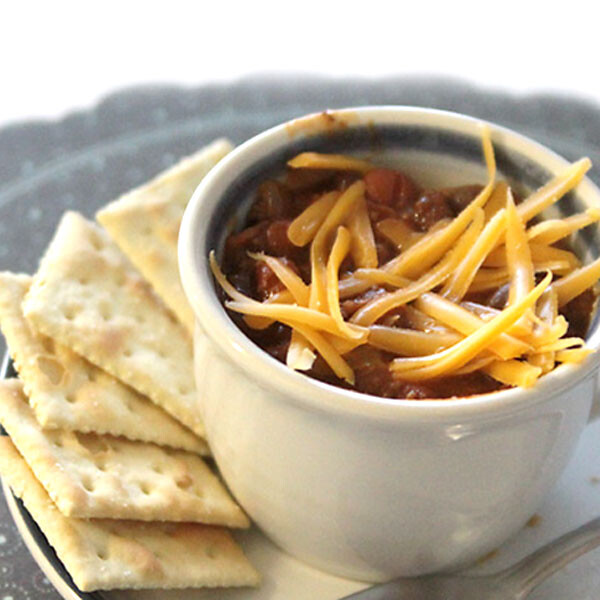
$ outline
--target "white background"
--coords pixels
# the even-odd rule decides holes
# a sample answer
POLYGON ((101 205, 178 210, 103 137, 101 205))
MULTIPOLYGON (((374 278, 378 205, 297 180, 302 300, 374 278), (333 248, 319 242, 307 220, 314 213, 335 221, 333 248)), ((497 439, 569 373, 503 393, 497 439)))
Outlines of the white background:
POLYGON ((295 0, 230 2, 219 1, 106 2, 31 2, 10 0, 2 4, 0 40, 0 125, 33 117, 54 118, 74 109, 85 108, 116 88, 142 83, 178 83, 188 85, 230 80, 253 73, 300 72, 371 77, 407 74, 440 74, 456 76, 489 88, 503 88, 519 93, 555 90, 600 101, 598 2, 532 2, 527 0, 496 2, 400 0, 353 2, 295 0))

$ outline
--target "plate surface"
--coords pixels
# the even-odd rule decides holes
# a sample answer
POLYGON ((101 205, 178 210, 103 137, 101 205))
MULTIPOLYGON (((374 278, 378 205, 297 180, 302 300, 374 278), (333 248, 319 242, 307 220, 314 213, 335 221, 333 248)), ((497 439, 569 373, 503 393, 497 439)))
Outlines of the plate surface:
MULTIPOLYGON (((216 137, 227 135, 235 144, 270 126, 296 116, 326 108, 370 104, 406 104, 454 110, 497 122, 529 135, 573 160, 587 153, 596 166, 591 177, 600 183, 600 108, 565 97, 547 96, 518 97, 477 89, 458 81, 417 79, 337 80, 292 77, 283 79, 250 79, 235 84, 189 89, 156 87, 128 90, 109 97, 93 110, 70 115, 62 121, 19 124, 0 130, 0 268, 33 273, 63 211, 73 208, 91 217, 96 209, 216 137)), ((268 600, 336 599, 364 585, 332 577, 304 565, 279 551, 256 530, 240 536, 240 542, 266 579, 259 590, 210 591, 77 593, 42 534, 19 501, 6 493, 7 507, 0 501, 0 598, 85 598, 117 600, 140 598, 268 600), (32 565, 27 546, 44 573, 32 565)), ((600 423, 589 425, 575 455, 556 488, 539 511, 539 524, 525 529, 476 569, 491 572, 511 563, 538 546, 600 514, 600 423)), ((597 599, 600 586, 600 550, 585 556, 538 588, 530 597, 538 600, 597 599)))

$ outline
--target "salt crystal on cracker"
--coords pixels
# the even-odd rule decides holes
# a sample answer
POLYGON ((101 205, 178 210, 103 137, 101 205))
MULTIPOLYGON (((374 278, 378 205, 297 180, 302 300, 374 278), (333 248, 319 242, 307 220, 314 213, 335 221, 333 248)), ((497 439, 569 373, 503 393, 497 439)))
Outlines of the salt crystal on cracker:
POLYGON ((42 430, 35 418, 24 394, 20 380, 5 380, 0 383, 0 422, 61 512, 67 516, 86 518, 132 519, 146 521, 191 521, 235 527, 249 527, 248 519, 217 478, 199 456, 181 451, 170 450, 154 445, 117 438, 57 430, 42 430))
POLYGON ((73 350, 88 360, 148 397, 197 434, 203 437, 204 429, 198 409, 193 374, 191 338, 183 326, 178 323, 146 282, 102 229, 75 212, 66 212, 63 217, 23 303, 24 314, 40 332, 73 350))
POLYGON ((227 140, 220 139, 181 161, 146 184, 126 194, 99 211, 95 217, 107 230, 121 249, 151 284, 159 295, 192 334, 194 326, 194 316, 180 282, 177 255, 177 242, 179 229, 185 208, 196 187, 213 166, 233 148, 227 140))
POLYGON ((221 528, 189 523, 149 523, 92 519, 88 520, 65 517, 61 514, 11 442, 7 437, 0 437, 0 472, 15 495, 19 496, 81 591, 133 588, 172 588, 258 585, 260 577, 227 531, 221 528))
POLYGON ((24 317, 21 304, 31 282, 31 276, 2 272, 0 276, 0 325, 5 336, 17 371, 23 383, 38 422, 45 428, 60 429, 122 436, 132 440, 144 441, 205 454, 209 453, 206 442, 199 438, 151 401, 73 352, 34 330, 24 317))

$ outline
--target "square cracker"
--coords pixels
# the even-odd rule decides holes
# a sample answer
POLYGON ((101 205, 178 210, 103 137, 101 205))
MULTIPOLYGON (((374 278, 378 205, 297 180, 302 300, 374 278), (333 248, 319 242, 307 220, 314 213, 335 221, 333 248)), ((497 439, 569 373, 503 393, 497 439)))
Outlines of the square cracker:
POLYGON ((193 373, 191 338, 109 237, 107 233, 75 212, 66 212, 63 217, 35 276, 23 303, 24 314, 37 330, 83 356, 88 360, 148 397, 197 434, 203 437, 204 429, 198 410, 193 373))
POLYGON ((0 473, 15 495, 19 496, 81 591, 86 591, 131 588, 172 588, 258 585, 260 577, 227 531, 222 528, 189 523, 145 523, 132 521, 86 520, 66 517, 60 513, 7 436, 0 438, 0 473))
POLYGON ((219 139, 191 156, 184 159, 146 184, 126 194, 99 211, 95 217, 105 227, 121 249, 155 289, 157 293, 192 334, 194 326, 194 316, 180 282, 177 256, 177 239, 183 213, 194 190, 211 168, 233 148, 226 139, 219 139))
POLYGON ((146 441, 203 454, 209 453, 207 444, 163 410, 146 398, 70 350, 34 330, 23 315, 21 304, 31 282, 31 276, 2 272, 0 276, 0 326, 6 338, 13 359, 38 422, 45 428, 59 429, 122 436, 132 440, 146 441))
POLYGON ((18 379, 0 381, 0 421, 42 485, 63 514, 75 517, 170 521, 191 521, 235 527, 249 527, 249 520, 218 479, 199 456, 182 451, 168 450, 158 446, 111 437, 56 430, 42 430, 35 418, 18 379))

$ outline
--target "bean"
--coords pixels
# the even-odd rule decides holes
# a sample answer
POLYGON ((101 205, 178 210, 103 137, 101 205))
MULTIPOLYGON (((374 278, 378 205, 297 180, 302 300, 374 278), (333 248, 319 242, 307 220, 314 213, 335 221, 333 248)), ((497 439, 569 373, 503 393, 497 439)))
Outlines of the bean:
POLYGON ((437 191, 430 191, 423 194, 417 201, 412 212, 412 220, 416 228, 422 231, 426 231, 441 219, 454 217, 454 213, 450 207, 447 198, 444 193, 437 191))
POLYGON ((280 219, 291 216, 292 204, 290 193, 286 186, 279 181, 271 180, 267 180, 260 185, 258 189, 258 197, 248 213, 248 222, 253 223, 265 220, 280 219))
POLYGON ((287 233, 290 221, 286 220, 279 220, 271 223, 266 230, 266 245, 268 253, 269 253, 275 256, 282 256, 294 254, 295 247, 290 241, 287 235, 287 233))

